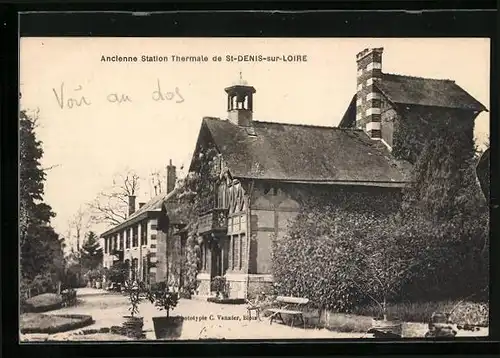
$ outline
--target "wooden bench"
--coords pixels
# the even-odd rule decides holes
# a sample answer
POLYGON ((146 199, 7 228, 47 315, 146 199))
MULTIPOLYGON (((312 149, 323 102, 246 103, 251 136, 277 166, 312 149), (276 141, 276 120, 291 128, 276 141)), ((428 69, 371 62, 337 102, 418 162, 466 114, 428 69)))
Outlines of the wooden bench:
POLYGON ((272 324, 273 320, 278 319, 284 324, 286 324, 281 314, 286 314, 291 316, 290 325, 291 327, 295 322, 295 318, 300 318, 302 323, 305 329, 305 322, 303 312, 297 309, 309 303, 309 299, 305 298, 295 297, 277 296, 276 301, 281 307, 268 309, 272 314, 270 317, 270 324, 272 324), (296 309, 289 309, 294 308, 296 309))

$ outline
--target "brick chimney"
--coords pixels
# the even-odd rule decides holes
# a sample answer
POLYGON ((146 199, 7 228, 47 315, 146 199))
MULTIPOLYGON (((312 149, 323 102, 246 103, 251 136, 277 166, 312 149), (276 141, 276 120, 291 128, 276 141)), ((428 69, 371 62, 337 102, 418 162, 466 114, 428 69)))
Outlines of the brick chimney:
POLYGON ((131 195, 131 196, 128 197, 128 213, 130 217, 135 211, 136 196, 131 195))
POLYGON ((380 93, 375 90, 374 83, 382 80, 382 58, 383 48, 367 48, 357 54, 356 58, 357 64, 357 91, 356 114, 356 128, 362 129, 373 139, 381 139, 381 100, 380 93))
POLYGON ((175 188, 176 180, 176 168, 173 164, 172 166, 172 159, 171 161, 170 159, 169 164, 167 167, 167 178, 166 182, 167 190, 167 194, 171 192, 175 188))

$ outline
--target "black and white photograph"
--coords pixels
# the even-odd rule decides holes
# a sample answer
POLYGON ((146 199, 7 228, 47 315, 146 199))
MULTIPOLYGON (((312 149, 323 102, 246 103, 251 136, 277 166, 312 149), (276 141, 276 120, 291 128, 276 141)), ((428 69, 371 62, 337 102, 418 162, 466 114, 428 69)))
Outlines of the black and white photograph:
POLYGON ((21 342, 202 340, 405 339, 450 339, 489 336, 490 38, 368 38, 21 37, 19 60, 19 201, 19 333, 21 342))

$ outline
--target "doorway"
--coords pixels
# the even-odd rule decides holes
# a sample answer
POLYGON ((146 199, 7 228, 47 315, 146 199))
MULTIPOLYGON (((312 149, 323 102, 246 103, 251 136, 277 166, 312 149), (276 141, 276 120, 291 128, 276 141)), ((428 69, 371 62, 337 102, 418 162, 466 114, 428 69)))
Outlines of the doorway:
POLYGON ((217 276, 221 276, 223 275, 222 264, 222 256, 221 249, 218 244, 219 243, 213 242, 211 248, 211 269, 210 273, 211 279, 212 279, 217 276))

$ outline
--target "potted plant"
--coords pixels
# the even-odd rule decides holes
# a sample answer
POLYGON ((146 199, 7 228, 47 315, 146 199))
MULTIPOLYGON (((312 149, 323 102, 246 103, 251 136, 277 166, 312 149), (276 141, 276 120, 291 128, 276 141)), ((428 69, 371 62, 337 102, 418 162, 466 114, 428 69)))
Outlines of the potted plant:
POLYGON ((128 310, 130 311, 130 316, 124 316, 125 320, 123 324, 124 329, 127 336, 131 338, 142 338, 142 330, 144 322, 142 317, 138 316, 139 312, 139 305, 143 299, 143 295, 148 293, 144 286, 142 282, 138 283, 133 281, 126 281, 125 284, 125 292, 128 298, 130 306, 128 310))
POLYGON ((215 276, 217 277, 214 277, 211 283, 211 290, 212 292, 216 291, 216 298, 218 299, 222 299, 227 298, 226 281, 224 277, 220 276, 215 276))
POLYGON ((156 308, 166 312, 166 316, 162 316, 152 317, 156 339, 168 339, 179 338, 182 332, 183 318, 182 316, 170 316, 170 311, 177 306, 179 298, 178 292, 175 292, 169 289, 168 285, 164 281, 152 289, 148 297, 152 303, 153 301, 156 308))

